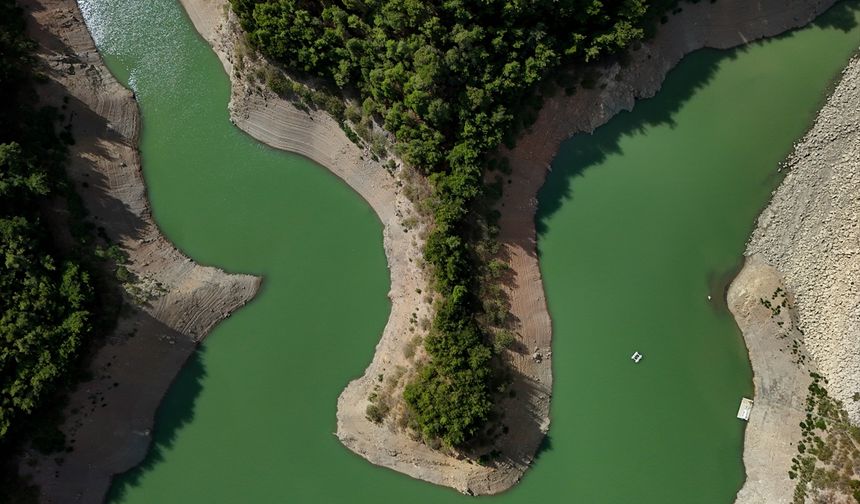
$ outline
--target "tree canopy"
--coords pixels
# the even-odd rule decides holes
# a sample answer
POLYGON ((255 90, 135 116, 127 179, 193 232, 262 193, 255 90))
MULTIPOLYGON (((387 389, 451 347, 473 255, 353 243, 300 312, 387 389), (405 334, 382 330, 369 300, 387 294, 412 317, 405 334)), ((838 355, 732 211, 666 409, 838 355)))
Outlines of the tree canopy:
POLYGON ((93 295, 89 275, 77 262, 61 256, 55 249, 42 216, 42 208, 49 197, 57 193, 64 181, 63 165, 66 151, 55 132, 56 110, 36 107, 33 86, 33 43, 25 37, 23 19, 13 0, 0 0, 0 94, 3 98, 0 102, 0 441, 6 435, 15 420, 33 411, 63 377, 89 332, 93 295))
POLYGON ((475 299, 476 274, 468 230, 470 211, 483 189, 483 174, 488 154, 514 135, 530 119, 522 112, 533 106, 536 86, 563 63, 577 61, 588 62, 620 50, 643 36, 645 18, 668 3, 662 0, 614 0, 230 0, 251 43, 267 56, 287 65, 290 69, 325 79, 341 89, 359 93, 365 110, 376 116, 395 137, 402 159, 429 176, 433 190, 434 226, 426 241, 425 256, 433 268, 437 288, 444 298, 425 346, 432 359, 405 390, 405 398, 417 417, 416 427, 427 438, 438 438, 451 447, 465 444, 476 434, 492 410, 490 346, 474 316, 481 305, 475 299))

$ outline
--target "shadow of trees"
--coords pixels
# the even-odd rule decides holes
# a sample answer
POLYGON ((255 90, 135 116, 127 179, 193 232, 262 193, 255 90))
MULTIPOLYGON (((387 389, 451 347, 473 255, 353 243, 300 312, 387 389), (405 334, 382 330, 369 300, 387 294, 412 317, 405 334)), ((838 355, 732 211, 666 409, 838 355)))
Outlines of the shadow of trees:
POLYGON ((810 25, 821 28, 834 28, 844 32, 848 32, 857 26, 856 10, 860 7, 860 0, 843 0, 838 2, 825 13, 814 20, 810 25))
MULTIPOLYGON (((65 39, 31 18, 44 10, 43 3, 32 0, 21 0, 28 26, 28 35, 39 41, 40 71, 45 78, 38 88, 40 99, 63 113, 63 123, 70 127, 74 141, 66 167, 69 183, 80 197, 82 221, 95 229, 88 246, 105 246, 115 243, 141 242, 158 236, 158 228, 151 222, 141 174, 133 161, 137 154, 137 124, 134 120, 109 122, 132 112, 121 108, 137 106, 78 98, 90 91, 101 89, 103 75, 65 39), (68 75, 77 75, 81 80, 69 87, 68 75), (112 149, 107 145, 121 145, 128 149, 112 149)), ((107 426, 102 439, 105 445, 119 439, 122 446, 111 446, 109 456, 103 458, 104 450, 94 449, 93 454, 106 460, 130 459, 146 440, 140 433, 125 430, 146 410, 142 405, 153 405, 167 391, 157 410, 148 454, 140 465, 116 478, 107 499, 120 500, 130 487, 138 485, 143 475, 161 461, 176 441, 179 431, 193 420, 196 401, 201 392, 206 374, 203 347, 194 348, 193 341, 137 307, 129 306, 127 311, 134 313, 136 325, 132 331, 114 332, 103 341, 95 341, 92 350, 82 359, 89 368, 88 376, 80 378, 80 386, 95 391, 99 401, 75 403, 69 418, 107 426), (116 352, 134 356, 127 365, 113 367, 116 352), (122 425, 122 429, 110 432, 113 425, 122 425), (179 369, 175 379, 168 383, 179 369)), ((99 283, 98 289, 120 291, 112 262, 93 266, 106 269, 105 281, 99 283)), ((85 454, 74 463, 87 463, 85 454)), ((80 450, 74 450, 67 457, 75 456, 80 450)))
MULTIPOLYGON (((575 180, 589 168, 600 164, 610 155, 623 153, 619 143, 624 137, 643 133, 649 128, 664 125, 674 128, 676 124, 674 117, 695 94, 710 83, 722 62, 734 59, 748 50, 748 45, 727 50, 703 49, 685 57, 683 61, 668 73, 662 88, 655 97, 637 101, 634 110, 622 112, 590 135, 580 134, 569 139, 562 145, 539 195, 540 202, 536 219, 538 237, 546 233, 548 220, 560 209, 563 203, 573 197, 575 180)), ((856 11, 860 6, 860 0, 848 0, 838 3, 815 20, 812 25, 819 28, 833 28, 846 32, 857 27, 856 11)), ((794 36, 794 31, 752 44, 764 44, 794 36)))
POLYGON ((539 460, 544 454, 553 451, 553 444, 552 437, 547 433, 544 437, 539 446, 535 454, 534 461, 539 460))
POLYGON ((145 459, 137 466, 127 472, 115 476, 107 497, 106 502, 122 501, 129 489, 139 486, 144 476, 157 465, 165 460, 165 455, 174 446, 180 431, 194 419, 196 402, 203 388, 203 382, 207 374, 204 362, 205 346, 198 346, 188 359, 159 406, 153 431, 152 443, 145 459))

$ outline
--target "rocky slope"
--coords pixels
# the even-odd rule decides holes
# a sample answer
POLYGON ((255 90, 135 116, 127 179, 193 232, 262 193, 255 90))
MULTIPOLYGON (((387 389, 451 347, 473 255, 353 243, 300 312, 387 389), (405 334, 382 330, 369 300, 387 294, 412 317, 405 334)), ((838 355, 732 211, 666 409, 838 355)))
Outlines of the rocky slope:
POLYGON ((782 168, 790 171, 761 216, 747 248, 745 266, 728 291, 730 305, 747 342, 755 375, 756 401, 746 434, 744 457, 748 478, 737 499, 738 503, 791 503, 795 483, 787 478, 802 433, 799 423, 805 416, 803 400, 810 380, 808 372, 815 368, 828 379, 827 388, 831 396, 841 401, 854 425, 860 421, 860 403, 853 398, 860 390, 860 59, 854 58, 844 71, 839 83, 820 112, 812 128, 797 145, 782 168), (777 327, 758 298, 771 299, 768 290, 777 285, 783 285, 797 320, 790 334, 782 327, 777 327), (795 355, 810 354, 808 367, 784 365, 787 352, 781 348, 786 341, 794 345, 795 355), (763 289, 763 281, 772 284, 763 289))
POLYGON ((828 390, 833 397, 843 402, 853 422, 860 423, 860 403, 852 398, 860 390, 860 61, 855 57, 843 73, 841 81, 819 114, 814 125, 785 164, 788 174, 762 215, 748 245, 747 254, 759 256, 783 275, 788 289, 795 296, 800 328, 804 334, 804 344, 829 381, 828 390))

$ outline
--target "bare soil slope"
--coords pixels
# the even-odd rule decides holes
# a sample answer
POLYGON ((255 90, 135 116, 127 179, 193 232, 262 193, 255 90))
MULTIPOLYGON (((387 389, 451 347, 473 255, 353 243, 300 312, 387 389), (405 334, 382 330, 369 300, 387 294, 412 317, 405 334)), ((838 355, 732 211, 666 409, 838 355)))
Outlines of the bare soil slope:
POLYGON ((75 144, 70 149, 69 179, 76 185, 90 215, 89 219, 128 255, 127 268, 137 279, 125 286, 126 310, 104 347, 97 352, 90 366, 93 379, 80 385, 70 398, 63 430, 75 449, 57 458, 28 452, 21 464, 22 472, 32 475, 41 488, 43 503, 95 503, 103 501, 112 477, 135 466, 144 458, 150 445, 155 411, 177 373, 206 334, 221 320, 250 300, 256 293, 261 279, 252 276, 227 274, 217 269, 198 265, 175 248, 159 231, 152 219, 137 148, 140 124, 137 105, 131 92, 118 83, 103 64, 74 0, 21 0, 28 17, 28 34, 39 43, 38 59, 49 81, 39 89, 43 102, 60 108, 66 96, 75 144))
POLYGON ((736 503, 785 504, 791 503, 795 484, 788 476, 791 459, 797 454, 797 443, 801 437, 800 421, 805 420, 807 388, 811 382, 810 373, 816 368, 796 342, 804 338, 798 327, 794 300, 785 291, 785 286, 779 272, 767 264, 758 256, 750 256, 728 290, 727 303, 744 335, 754 373, 754 404, 745 433, 744 461, 747 475, 746 482, 737 495, 736 503), (786 300, 787 308, 781 309, 778 315, 762 303, 762 299, 769 301, 775 306, 786 300))

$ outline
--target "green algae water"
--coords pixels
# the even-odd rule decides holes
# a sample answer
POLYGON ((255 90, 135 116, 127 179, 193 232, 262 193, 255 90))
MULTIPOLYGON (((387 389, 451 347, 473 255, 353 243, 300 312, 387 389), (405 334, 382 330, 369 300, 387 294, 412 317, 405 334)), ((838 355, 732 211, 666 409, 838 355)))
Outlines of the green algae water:
MULTIPOLYGON (((816 25, 770 41, 728 52, 702 51, 689 56, 669 76, 662 92, 589 135, 575 137, 563 146, 539 199, 539 246, 554 330, 554 373, 553 422, 547 444, 520 486, 492 501, 511 503, 730 503, 743 481, 742 444, 743 424, 734 417, 741 396, 751 394, 751 376, 742 340, 721 300, 755 218, 778 181, 777 164, 809 124, 829 84, 860 43, 857 2, 841 4, 816 25), (646 355, 637 366, 628 358, 635 350, 646 355)), ((175 0, 80 0, 87 22, 111 70, 137 93, 143 116, 142 157, 155 216, 167 236, 196 260, 232 271, 262 274, 265 279, 259 297, 217 328, 177 379, 158 414, 154 448, 142 466, 116 479, 109 500, 119 503, 370 503, 407 501, 415 504, 475 501, 369 464, 341 447, 334 436, 336 398, 349 379, 360 374, 369 361, 387 317, 387 275, 377 219, 359 197, 323 169, 302 158, 266 148, 230 126, 226 109, 230 86, 215 55, 198 36, 175 0)))

